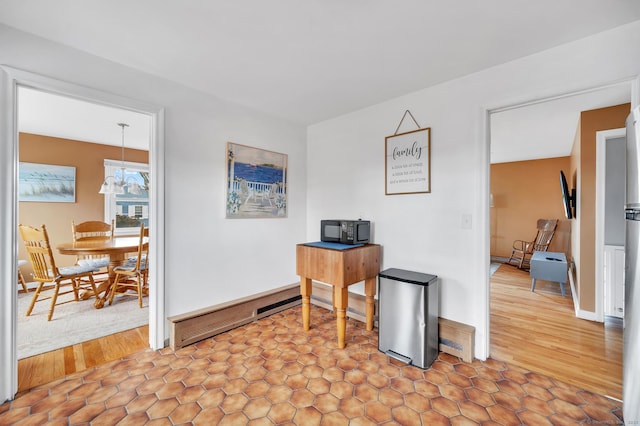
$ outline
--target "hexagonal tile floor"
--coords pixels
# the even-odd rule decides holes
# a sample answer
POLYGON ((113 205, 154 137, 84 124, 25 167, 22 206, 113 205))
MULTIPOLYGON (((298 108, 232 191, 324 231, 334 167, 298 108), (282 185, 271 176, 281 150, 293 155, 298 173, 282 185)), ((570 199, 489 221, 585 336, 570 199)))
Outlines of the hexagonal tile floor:
POLYGON ((71 425, 155 424, 162 425, 195 424, 211 425, 316 424, 348 425, 400 424, 404 425, 475 424, 528 425, 592 423, 621 424, 621 405, 617 402, 545 376, 494 361, 466 363, 455 357, 442 353, 428 370, 402 364, 377 350, 377 331, 367 332, 363 323, 348 320, 346 348, 337 349, 334 316, 324 308, 312 307, 311 330, 304 333, 301 322, 301 311, 298 306, 174 352, 167 348, 157 351, 147 350, 34 389, 13 401, 0 405, 0 424, 50 424, 71 425))

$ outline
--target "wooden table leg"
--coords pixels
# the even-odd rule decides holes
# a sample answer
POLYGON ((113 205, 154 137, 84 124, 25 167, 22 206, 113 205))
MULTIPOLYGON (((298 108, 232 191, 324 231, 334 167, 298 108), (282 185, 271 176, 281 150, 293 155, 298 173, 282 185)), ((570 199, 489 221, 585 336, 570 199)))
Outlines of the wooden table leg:
MULTIPOLYGON (((103 308, 105 304, 111 289, 112 284, 115 280, 115 273, 114 268, 123 264, 126 259, 125 254, 112 254, 110 256, 109 263, 108 267, 109 279, 100 283, 96 288, 97 292, 95 296, 96 299, 93 306, 97 309, 103 308), (103 294, 102 297, 99 295, 103 294)), ((89 293, 82 296, 83 300, 91 296, 91 292, 87 292, 89 293)))
POLYGON ((312 283, 310 278, 301 277, 300 286, 300 291, 302 298, 302 311, 303 327, 306 332, 310 329, 310 299, 312 292, 312 283))
POLYGON ((372 278, 365 279, 365 289, 366 311, 366 331, 373 331, 374 322, 375 306, 374 297, 376 293, 376 277, 372 278))
POLYGON ((340 287, 334 286, 334 299, 336 306, 338 346, 341 350, 345 347, 346 325, 346 311, 348 304, 348 287, 340 287))

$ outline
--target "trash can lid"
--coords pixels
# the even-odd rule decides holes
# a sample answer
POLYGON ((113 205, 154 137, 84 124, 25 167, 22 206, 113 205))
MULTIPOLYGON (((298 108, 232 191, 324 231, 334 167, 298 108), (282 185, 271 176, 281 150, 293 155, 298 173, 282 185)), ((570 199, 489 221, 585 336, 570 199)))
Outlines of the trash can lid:
POLYGON ((386 278, 398 281, 422 285, 428 285, 435 281, 437 277, 436 275, 422 273, 400 269, 394 268, 389 268, 379 273, 379 277, 386 278))

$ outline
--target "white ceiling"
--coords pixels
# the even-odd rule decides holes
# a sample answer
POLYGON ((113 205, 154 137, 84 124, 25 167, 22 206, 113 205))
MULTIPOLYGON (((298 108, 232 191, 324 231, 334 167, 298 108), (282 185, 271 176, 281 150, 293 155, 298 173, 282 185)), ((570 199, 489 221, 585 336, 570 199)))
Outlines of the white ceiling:
POLYGON ((151 127, 151 117, 143 114, 52 94, 20 86, 18 98, 18 125, 19 131, 87 142, 112 145, 122 145, 122 129, 117 123, 124 123, 130 125, 124 129, 124 137, 125 147, 148 150, 149 146, 151 127))
POLYGON ((137 69, 172 80, 212 95, 304 125, 312 124, 445 81, 525 56, 640 19, 640 0, 540 0, 533 2, 506 0, 303 0, 244 0, 234 1, 212 0, 93 0, 22 0, 0 2, 0 23, 8 25, 137 69))
POLYGON ((514 107, 491 115, 491 163, 497 163, 569 156, 573 145, 581 112, 630 102, 631 96, 630 82, 616 85, 585 93, 576 94, 523 106, 514 107))

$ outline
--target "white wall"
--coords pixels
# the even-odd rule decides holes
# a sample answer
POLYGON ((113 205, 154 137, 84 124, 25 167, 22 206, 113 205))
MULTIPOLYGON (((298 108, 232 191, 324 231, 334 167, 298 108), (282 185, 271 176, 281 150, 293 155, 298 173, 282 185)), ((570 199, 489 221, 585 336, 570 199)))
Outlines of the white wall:
POLYGON ((626 137, 607 140, 606 144, 605 189, 604 245, 613 245, 624 246, 626 226, 624 205, 626 200, 626 137))
POLYGON ((188 88, 7 27, 0 25, 0 64, 165 107, 165 184, 166 256, 164 260, 166 287, 166 312, 169 316, 216 304, 296 282, 295 267, 295 244, 304 240, 306 217, 306 158, 305 131, 303 127, 238 106, 188 88), (225 220, 226 141, 248 145, 288 154, 288 219, 225 220))
MULTIPOLYGON (((366 218, 374 222, 374 241, 383 247, 382 269, 393 267, 438 275, 440 279, 440 316, 476 326, 475 357, 487 357, 488 328, 487 317, 489 245, 488 200, 488 147, 485 136, 485 110, 584 89, 633 77, 640 72, 640 55, 633 55, 629 46, 640 45, 640 21, 620 28, 398 98, 308 127, 308 170, 308 203, 307 240, 318 240, 319 220, 326 218, 366 218), (385 196, 384 155, 385 137, 393 134, 406 109, 411 111, 421 127, 431 127, 431 194, 385 196), (463 229, 460 222, 462 214, 472 214, 472 229, 463 229)), ((412 130, 405 119, 402 131, 412 130)))
POLYGON ((485 358, 487 338, 488 214, 488 148, 484 141, 485 108, 503 106, 630 78, 640 72, 640 58, 629 46, 640 46, 640 21, 605 33, 427 89, 308 127, 306 148, 304 129, 116 64, 0 25, 0 63, 18 68, 166 107, 166 295, 167 315, 173 315, 298 281, 295 272, 295 243, 319 239, 319 219, 364 217, 373 221, 375 242, 383 245, 383 268, 397 267, 435 274, 441 278, 441 315, 476 326, 476 357, 485 358), (289 215, 288 219, 224 220, 225 146, 227 140, 289 154, 289 215), (431 172, 431 194, 384 196, 384 137, 392 134, 405 110, 409 109, 423 127, 432 127, 431 172), (472 214, 472 229, 461 229, 461 214, 472 214))

